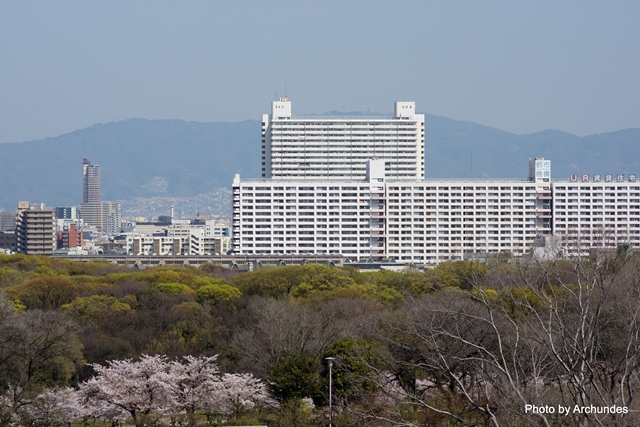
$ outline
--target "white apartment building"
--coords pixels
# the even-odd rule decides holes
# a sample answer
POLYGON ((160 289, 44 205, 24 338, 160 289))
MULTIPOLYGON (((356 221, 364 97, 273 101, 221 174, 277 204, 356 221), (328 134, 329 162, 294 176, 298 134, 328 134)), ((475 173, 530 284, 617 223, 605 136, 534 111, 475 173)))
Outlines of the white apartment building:
POLYGON ((231 227, 227 225, 218 224, 215 220, 205 220, 205 236, 209 237, 212 236, 224 236, 231 237, 231 227))
POLYGON ((550 161, 542 159, 530 161, 530 177, 526 179, 454 179, 400 180, 387 178, 384 160, 368 161, 366 179, 361 181, 303 180, 286 179, 270 180, 241 180, 237 174, 233 183, 233 222, 232 239, 234 252, 242 254, 270 255, 285 254, 340 254, 351 259, 375 259, 393 258, 400 261, 424 264, 464 258, 472 254, 507 252, 523 255, 530 248, 536 235, 552 233, 551 206, 550 161))
POLYGON ((382 159, 385 164, 385 173, 388 178, 405 179, 424 179, 424 115, 415 113, 415 102, 395 102, 395 114, 391 117, 378 116, 334 117, 320 116, 304 117, 292 116, 291 103, 286 97, 272 103, 271 114, 264 114, 262 118, 262 177, 268 179, 311 179, 364 180, 366 173, 365 162, 370 159, 382 159))
POLYGON ((262 115, 262 179, 244 180, 237 174, 233 182, 233 209, 232 242, 234 253, 250 255, 339 254, 353 260, 393 258, 406 263, 430 264, 501 252, 523 255, 542 241, 554 241, 564 253, 586 255, 591 247, 614 247, 622 242, 640 247, 640 189, 635 176, 607 175, 582 176, 572 175, 568 181, 551 179, 551 161, 541 158, 530 160, 528 179, 424 179, 424 115, 415 114, 415 102, 396 102, 394 117, 297 117, 292 115, 290 101, 283 98, 272 103, 271 114, 262 115), (553 235, 552 239, 538 238, 553 235))
POLYGON ((172 226, 167 229, 167 237, 171 239, 180 239, 182 243, 182 252, 189 255, 205 254, 204 246, 205 232, 204 227, 200 226, 193 227, 191 226, 183 226, 179 225, 177 226, 172 226))
POLYGON ((570 254, 581 255, 589 254, 589 248, 615 247, 622 243, 630 243, 635 247, 640 247, 640 184, 636 182, 636 176, 612 175, 580 175, 580 182, 577 175, 572 175, 569 180, 553 181, 553 229, 555 234, 563 237, 563 246, 570 254))

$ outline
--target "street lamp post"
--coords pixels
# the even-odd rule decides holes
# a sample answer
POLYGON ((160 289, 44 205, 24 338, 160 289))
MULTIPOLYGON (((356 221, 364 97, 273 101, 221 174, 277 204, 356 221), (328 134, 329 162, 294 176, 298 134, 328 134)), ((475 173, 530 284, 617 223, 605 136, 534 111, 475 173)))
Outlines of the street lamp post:
POLYGON ((324 359, 328 361, 327 362, 329 369, 329 416, 330 420, 329 427, 332 427, 332 368, 335 358, 331 357, 328 357, 324 359))

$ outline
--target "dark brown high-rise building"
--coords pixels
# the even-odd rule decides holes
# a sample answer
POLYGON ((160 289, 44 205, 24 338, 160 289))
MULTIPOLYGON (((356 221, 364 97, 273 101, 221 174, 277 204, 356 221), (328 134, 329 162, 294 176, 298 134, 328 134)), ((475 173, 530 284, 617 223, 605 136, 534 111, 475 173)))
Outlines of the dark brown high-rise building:
POLYGON ((83 158, 83 198, 82 202, 84 203, 101 202, 101 187, 100 166, 91 164, 90 160, 86 158, 83 158))

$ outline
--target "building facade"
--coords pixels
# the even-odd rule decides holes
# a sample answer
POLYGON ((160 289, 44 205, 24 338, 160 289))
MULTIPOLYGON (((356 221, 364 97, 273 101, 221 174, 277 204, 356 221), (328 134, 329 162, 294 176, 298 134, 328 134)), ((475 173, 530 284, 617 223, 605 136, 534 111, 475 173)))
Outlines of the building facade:
POLYGON ((16 218, 17 212, 13 211, 0 211, 0 230, 5 232, 10 231, 14 231, 16 227, 16 218))
POLYGON ((390 258, 407 263, 434 264, 444 261, 472 258, 502 252, 517 255, 536 252, 546 255, 588 255, 590 248, 610 248, 625 243, 640 247, 640 188, 634 175, 625 176, 599 175, 579 177, 575 175, 568 180, 551 180, 551 161, 541 157, 529 161, 529 177, 521 179, 424 179, 424 117, 415 113, 415 103, 396 102, 394 116, 389 118, 294 117, 291 113, 291 103, 284 97, 272 104, 272 112, 262 118, 262 179, 244 180, 237 174, 233 182, 232 244, 234 253, 252 255, 340 255, 353 260, 371 259, 376 261, 390 258))
POLYGON ((181 228, 173 230, 171 229, 167 230, 167 236, 131 236, 127 238, 127 252, 133 255, 219 255, 224 254, 231 249, 231 238, 220 236, 205 236, 202 228, 192 227, 194 228, 181 228))
POLYGON ((526 179, 448 179, 404 180, 387 179, 383 160, 369 161, 367 179, 359 181, 301 180, 242 180, 237 175, 233 183, 233 222, 232 239, 234 252, 242 254, 272 255, 283 254, 341 254, 350 259, 393 259, 415 263, 434 263, 454 259, 463 259, 474 254, 508 252, 519 255, 528 251, 537 235, 552 233, 550 177, 537 174, 544 167, 550 168, 549 160, 537 159, 531 163, 530 177, 526 179))
POLYGON ((55 208, 56 212, 56 218, 58 219, 62 219, 75 220, 79 218, 78 211, 76 207, 57 207, 55 208))
POLYGON ((530 176, 526 179, 449 179, 397 180, 385 178, 380 164, 375 175, 376 160, 371 162, 374 174, 361 181, 302 180, 242 180, 237 175, 233 183, 233 216, 232 239, 234 252, 241 254, 272 255, 285 254, 341 254, 350 259, 375 259, 393 258, 399 261, 428 264, 501 252, 519 255, 530 252, 536 239, 553 234, 560 250, 566 255, 587 256, 591 248, 614 248, 625 242, 640 248, 640 185, 632 174, 627 178, 619 176, 617 182, 550 180, 550 161, 542 158, 530 161, 530 176))
POLYGON ((17 252, 32 255, 48 256, 52 255, 56 247, 55 220, 55 210, 45 208, 40 204, 29 204, 29 202, 21 201, 18 205, 15 230, 17 245, 17 252))
POLYGON ((68 249, 76 247, 82 248, 84 239, 83 238, 83 233, 82 229, 78 227, 78 225, 74 223, 71 223, 66 225, 63 229, 57 232, 57 249, 68 249))
POLYGON ((565 250, 572 254, 587 255, 592 248, 614 248, 623 243, 629 243, 634 247, 640 247, 640 183, 636 182, 635 174, 627 176, 621 175, 596 175, 592 177, 582 174, 580 182, 575 175, 568 180, 557 181, 553 182, 553 230, 555 235, 562 237, 565 250))
POLYGON ((83 157, 83 192, 82 203, 99 203, 101 200, 101 180, 100 165, 93 165, 89 159, 83 157))
POLYGON ((120 227, 122 220, 122 208, 121 204, 109 202, 96 202, 94 203, 82 203, 80 206, 80 217, 85 225, 96 227, 100 231, 109 234, 116 234, 120 232, 120 227))
POLYGON ((231 227, 226 225, 219 224, 214 220, 205 220, 205 236, 209 237, 212 236, 218 236, 231 237, 231 227))
POLYGON ((0 231, 0 252, 17 252, 17 237, 15 231, 0 231))
POLYGON ((388 117, 381 116, 331 117, 326 116, 298 117, 292 115, 291 103, 286 97, 272 103, 271 114, 264 114, 262 118, 262 177, 266 179, 335 179, 364 180, 366 173, 365 162, 370 159, 384 159, 386 175, 391 178, 402 179, 424 179, 424 115, 415 114, 415 102, 395 102, 395 115, 388 117))

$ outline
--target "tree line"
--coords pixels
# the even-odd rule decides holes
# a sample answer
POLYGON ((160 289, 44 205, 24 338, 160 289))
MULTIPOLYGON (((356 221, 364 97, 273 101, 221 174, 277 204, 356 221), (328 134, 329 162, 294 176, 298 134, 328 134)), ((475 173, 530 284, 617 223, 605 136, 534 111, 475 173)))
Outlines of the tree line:
POLYGON ((234 273, 218 265, 206 264, 201 267, 157 267, 139 271, 99 261, 85 263, 20 255, 0 256, 0 391, 0 425, 55 425, 92 420, 141 425, 245 425, 250 424, 326 426, 330 415, 335 426, 604 426, 637 424, 640 348, 640 277, 637 260, 624 254, 599 261, 572 259, 545 261, 502 256, 482 262, 466 261, 446 262, 431 270, 361 272, 315 264, 262 268, 250 273, 234 273), (329 414, 327 356, 336 358, 332 373, 333 413, 329 414), (133 403, 124 401, 127 396, 138 399, 133 403))

